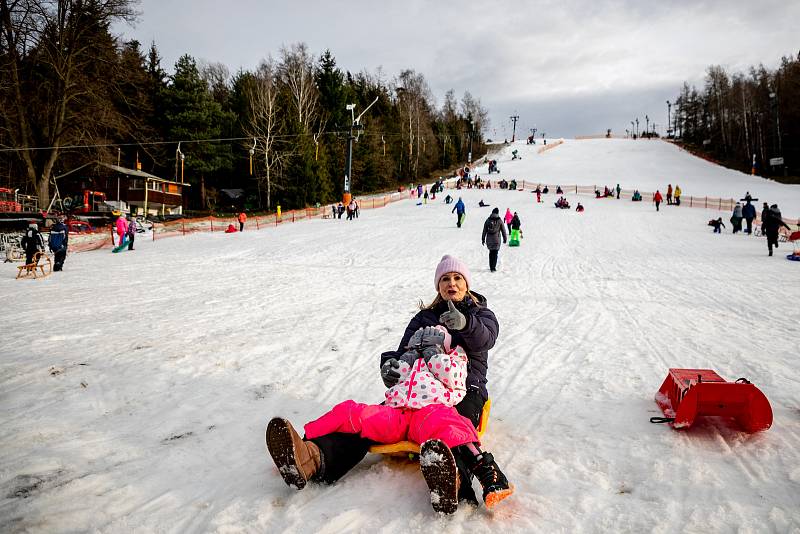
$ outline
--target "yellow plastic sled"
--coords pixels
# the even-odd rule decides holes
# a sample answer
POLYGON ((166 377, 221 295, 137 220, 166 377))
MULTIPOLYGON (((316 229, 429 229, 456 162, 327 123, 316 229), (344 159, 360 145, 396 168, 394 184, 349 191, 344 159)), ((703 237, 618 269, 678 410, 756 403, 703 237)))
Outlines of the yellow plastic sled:
MULTIPOLYGON (((411 441, 400 441, 400 442, 389 444, 377 444, 372 446, 368 452, 393 456, 406 456, 412 459, 420 453, 420 445, 411 441)), ((485 433, 488 423, 491 406, 491 399, 487 399, 482 409, 481 415, 477 429, 478 436, 481 437, 485 433)))

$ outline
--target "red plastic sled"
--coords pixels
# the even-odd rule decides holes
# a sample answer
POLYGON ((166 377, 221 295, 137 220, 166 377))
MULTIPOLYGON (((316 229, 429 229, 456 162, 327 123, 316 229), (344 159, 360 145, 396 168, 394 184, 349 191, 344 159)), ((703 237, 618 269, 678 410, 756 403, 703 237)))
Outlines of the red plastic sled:
POLYGON ((768 399, 757 387, 742 377, 735 382, 727 382, 714 371, 707 369, 671 369, 655 397, 656 402, 664 414, 664 418, 652 417, 651 422, 668 422, 677 429, 690 427, 698 415, 707 416, 723 416, 733 417, 746 432, 751 433, 769 429, 773 420, 773 414, 768 399))

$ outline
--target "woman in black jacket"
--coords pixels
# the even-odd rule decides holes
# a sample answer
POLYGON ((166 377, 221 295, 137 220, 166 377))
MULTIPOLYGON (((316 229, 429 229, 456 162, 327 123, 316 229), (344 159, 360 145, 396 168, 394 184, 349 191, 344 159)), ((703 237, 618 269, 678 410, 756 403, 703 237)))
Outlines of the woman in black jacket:
MULTIPOLYGON (((445 255, 437 266, 434 283, 437 293, 431 304, 424 305, 408 324, 396 350, 382 353, 380 359, 381 376, 387 388, 395 385, 400 377, 398 372, 400 355, 405 352, 410 339, 422 327, 444 325, 452 337, 452 344, 463 347, 469 360, 466 383, 467 391, 465 398, 455 407, 459 414, 467 418, 477 428, 483 407, 488 397, 487 387, 488 352, 495 344, 499 331, 499 324, 493 312, 487 307, 485 298, 471 289, 471 276, 468 267, 455 257, 445 255)), ((354 434, 336 432, 307 440, 302 439, 286 419, 273 418, 268 426, 266 438, 269 451, 287 484, 302 488, 310 480, 331 484, 341 478, 364 458, 373 442, 354 434)), ((480 465, 476 466, 472 455, 456 446, 452 451, 452 458, 434 477, 423 471, 431 492, 440 496, 433 504, 437 511, 452 513, 461 499, 478 504, 470 482, 473 472, 479 476, 480 465)), ((508 486, 508 481, 497 471, 502 478, 495 480, 496 484, 508 486)), ((492 456, 484 452, 487 462, 494 464, 492 456)))

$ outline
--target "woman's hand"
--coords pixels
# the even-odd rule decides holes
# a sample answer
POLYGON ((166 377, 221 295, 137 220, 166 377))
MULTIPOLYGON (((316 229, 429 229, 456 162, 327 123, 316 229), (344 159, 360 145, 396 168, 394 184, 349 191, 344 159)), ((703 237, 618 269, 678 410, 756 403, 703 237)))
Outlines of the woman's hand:
POLYGON ((396 358, 391 358, 385 362, 381 368, 381 376, 384 383, 387 388, 390 388, 398 383, 400 376, 398 370, 400 366, 400 362, 396 358))
POLYGON ((466 318, 455 306, 452 300, 448 300, 448 311, 441 314, 439 318, 440 322, 450 330, 460 331, 466 326, 466 318))

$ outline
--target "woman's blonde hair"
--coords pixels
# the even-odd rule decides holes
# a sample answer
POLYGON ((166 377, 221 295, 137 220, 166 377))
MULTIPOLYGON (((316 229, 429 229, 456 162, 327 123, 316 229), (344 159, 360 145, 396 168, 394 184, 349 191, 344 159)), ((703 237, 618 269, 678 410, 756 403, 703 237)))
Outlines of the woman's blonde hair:
MULTIPOLYGON (((427 310, 435 308, 439 304, 445 301, 438 292, 435 298, 429 305, 425 305, 421 299, 419 305, 420 310, 427 310)), ((469 290, 467 290, 465 297, 468 296, 472 299, 476 306, 480 307, 479 299, 469 290)))

